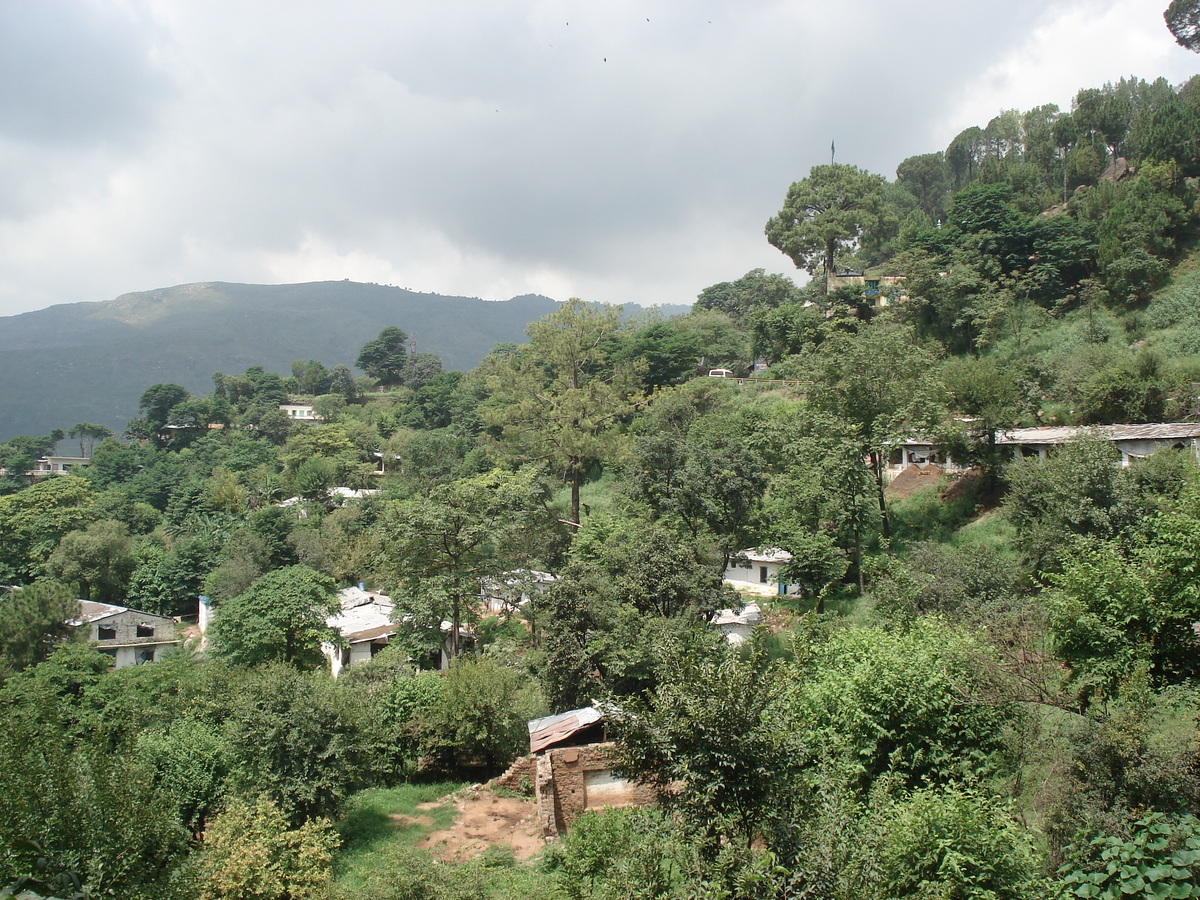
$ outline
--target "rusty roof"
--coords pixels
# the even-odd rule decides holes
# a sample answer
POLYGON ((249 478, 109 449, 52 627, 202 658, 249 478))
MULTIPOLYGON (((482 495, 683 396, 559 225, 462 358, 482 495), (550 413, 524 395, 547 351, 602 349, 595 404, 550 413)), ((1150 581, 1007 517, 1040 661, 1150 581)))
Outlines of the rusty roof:
POLYGON ((530 737, 530 752, 535 753, 570 737, 602 719, 602 713, 596 707, 586 707, 529 721, 528 726, 530 737))

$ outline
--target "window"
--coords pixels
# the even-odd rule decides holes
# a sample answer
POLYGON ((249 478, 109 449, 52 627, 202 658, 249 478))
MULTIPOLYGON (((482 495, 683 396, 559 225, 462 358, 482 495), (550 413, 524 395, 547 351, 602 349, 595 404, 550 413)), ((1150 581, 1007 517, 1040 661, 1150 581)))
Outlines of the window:
POLYGON ((144 623, 136 625, 136 636, 139 638, 150 638, 154 637, 155 629, 151 626, 144 623))
POLYGON ((768 568, 765 566, 759 566, 759 583, 765 584, 769 582, 768 573, 768 568))
POLYGON ((142 651, 138 654, 135 665, 140 665, 154 661, 154 649, 150 648, 142 651))
POLYGON ((117 636, 117 629, 114 627, 98 626, 98 640, 115 640, 117 636))

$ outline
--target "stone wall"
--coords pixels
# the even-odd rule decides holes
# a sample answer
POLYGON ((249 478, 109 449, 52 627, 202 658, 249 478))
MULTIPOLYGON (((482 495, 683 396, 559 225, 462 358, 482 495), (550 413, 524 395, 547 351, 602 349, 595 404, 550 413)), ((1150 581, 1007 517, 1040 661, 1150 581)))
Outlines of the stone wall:
POLYGON ((549 749, 536 757, 535 791, 538 803, 539 822, 544 836, 553 837, 565 832, 573 820, 588 809, 634 805, 647 806, 656 802, 655 793, 650 786, 616 777, 612 771, 611 744, 595 744, 586 746, 549 749))

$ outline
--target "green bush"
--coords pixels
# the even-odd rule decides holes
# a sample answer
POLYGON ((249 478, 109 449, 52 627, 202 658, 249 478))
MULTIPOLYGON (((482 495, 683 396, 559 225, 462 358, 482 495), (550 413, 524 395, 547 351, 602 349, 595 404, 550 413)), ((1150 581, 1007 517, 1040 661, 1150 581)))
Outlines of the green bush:
POLYGON ((545 702, 536 684, 530 678, 487 657, 464 656, 459 658, 443 676, 438 696, 422 720, 421 731, 424 750, 433 766, 445 771, 454 771, 469 767, 479 767, 496 774, 518 756, 528 752, 527 720, 545 714, 545 702))
POLYGON ((558 874, 560 885, 571 900, 649 900, 673 895, 691 861, 689 851, 669 821, 656 811, 634 808, 588 811, 573 822, 570 830, 562 840, 551 848, 546 860, 547 867, 558 874))
POLYGON ((858 896, 885 898, 921 898, 925 900, 1033 900, 1044 895, 1036 874, 1040 865, 1028 834, 1013 821, 1003 804, 971 788, 952 787, 925 789, 888 805, 878 819, 875 841, 869 841, 863 856, 862 882, 858 896))
POLYGON ((901 632, 875 628, 847 628, 833 632, 827 642, 809 648, 788 700, 800 751, 795 763, 800 770, 825 760, 835 760, 864 797, 876 780, 887 773, 913 789, 923 784, 952 782, 994 772, 1002 761, 1002 733, 1012 713, 993 704, 963 702, 964 697, 983 690, 978 666, 986 651, 967 634, 934 617, 921 617, 901 632))
POLYGON ((366 705, 356 692, 343 689, 325 673, 302 673, 285 664, 275 663, 244 671, 240 680, 232 684, 226 731, 233 751, 232 788, 244 796, 266 794, 297 826, 308 818, 337 815, 350 792, 361 786, 370 777, 372 761, 367 747, 366 705))
POLYGON ((165 728, 145 731, 138 735, 135 745, 135 756, 149 771, 154 772, 157 783, 175 800, 177 819, 186 827, 194 831, 201 829, 210 813, 214 811, 224 797, 227 778, 232 765, 232 748, 218 726, 183 717, 165 728))
POLYGON ((1088 860, 1081 865, 1066 865, 1060 871, 1059 898, 1095 898, 1099 900, 1118 900, 1122 898, 1200 898, 1200 822, 1191 815, 1172 820, 1158 813, 1152 813, 1136 823, 1129 838, 1107 835, 1094 838, 1086 848, 1079 849, 1088 860))
POLYGON ((329 821, 313 820, 289 831, 287 817, 276 805, 262 796, 251 802, 233 798, 205 833, 203 845, 193 863, 200 886, 200 900, 319 900, 328 896, 332 885, 332 856, 338 845, 337 835, 329 821))
POLYGON ((489 900, 493 895, 488 888, 488 869, 480 864, 439 864, 426 852, 403 846, 392 846, 377 855, 371 872, 359 888, 340 888, 335 895, 336 900, 489 900))
POLYGON ((111 896, 134 900, 161 900, 175 895, 174 873, 187 850, 187 835, 175 819, 173 797, 156 785, 151 772, 138 763, 99 746, 73 747, 54 723, 32 728, 14 719, 0 733, 0 888, 23 876, 64 875, 67 883, 77 879, 82 896, 111 896))

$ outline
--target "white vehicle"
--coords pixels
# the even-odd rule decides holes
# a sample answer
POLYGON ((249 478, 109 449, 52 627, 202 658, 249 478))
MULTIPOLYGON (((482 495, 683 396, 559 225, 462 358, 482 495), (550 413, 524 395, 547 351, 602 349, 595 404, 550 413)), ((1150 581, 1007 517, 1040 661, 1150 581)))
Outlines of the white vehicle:
POLYGON ((734 376, 734 374, 731 370, 723 368, 717 368, 709 370, 708 375, 709 377, 730 378, 734 376))

